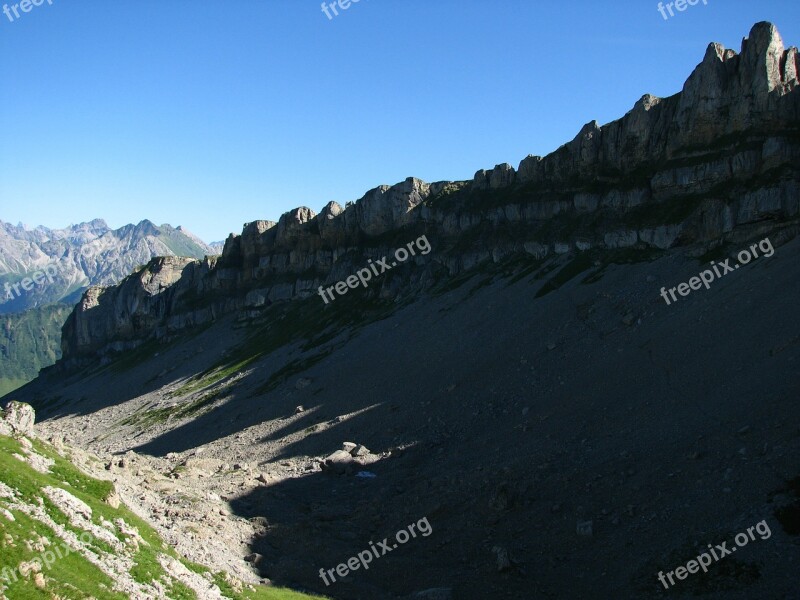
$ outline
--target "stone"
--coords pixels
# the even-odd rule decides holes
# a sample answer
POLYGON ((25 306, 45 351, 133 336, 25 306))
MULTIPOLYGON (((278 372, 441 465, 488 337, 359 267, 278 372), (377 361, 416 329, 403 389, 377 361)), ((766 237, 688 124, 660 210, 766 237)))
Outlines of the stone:
POLYGON ((589 520, 590 521, 579 521, 576 526, 576 531, 579 536, 587 537, 591 537, 593 534, 593 521, 589 520))
POLYGON ((537 259, 541 259, 547 256, 549 250, 547 246, 544 246, 536 242, 525 242, 523 245, 525 252, 531 255, 537 259))
POLYGON ((499 546, 494 546, 491 551, 495 554, 497 569, 498 572, 503 572, 509 570, 511 567, 511 561, 508 550, 506 548, 499 546))
POLYGON ((504 163, 496 166, 489 174, 489 185, 490 189, 496 189, 509 186, 515 181, 516 172, 512 166, 508 163, 504 163))
POLYGON ((117 510, 120 506, 121 501, 117 491, 113 491, 108 494, 104 500, 104 502, 113 508, 117 510))
POLYGON ((301 237, 306 226, 317 214, 311 209, 306 207, 299 207, 282 215, 276 227, 275 242, 275 246, 290 246, 294 243, 301 237))
POLYGON ((359 446, 351 451, 351 456, 362 457, 371 454, 370 450, 363 445, 359 445, 359 446))
POLYGON ((41 562, 32 560, 28 562, 21 562, 18 568, 20 573, 23 577, 27 577, 31 573, 36 573, 41 572, 41 562))
POLYGON ((35 415, 35 411, 30 405, 16 401, 10 401, 0 415, 0 419, 12 433, 29 437, 35 437, 34 429, 35 415))
POLYGON ((418 179, 410 177, 403 182, 392 186, 380 186, 368 192, 355 205, 358 226, 365 234, 373 236, 380 235, 393 229, 412 223, 416 216, 413 209, 420 205, 430 194, 430 185, 418 179))
POLYGON ((262 516, 256 516, 249 519, 250 523, 256 526, 265 528, 269 527, 269 523, 267 518, 262 516))
POLYGON ((489 506, 496 511, 501 512, 508 510, 511 506, 512 502, 512 496, 507 482, 503 482, 495 489, 489 501, 489 506))
POLYGON ((327 457, 320 466, 324 469, 339 474, 343 474, 349 470, 353 462, 353 458, 351 454, 342 450, 338 450, 327 457))

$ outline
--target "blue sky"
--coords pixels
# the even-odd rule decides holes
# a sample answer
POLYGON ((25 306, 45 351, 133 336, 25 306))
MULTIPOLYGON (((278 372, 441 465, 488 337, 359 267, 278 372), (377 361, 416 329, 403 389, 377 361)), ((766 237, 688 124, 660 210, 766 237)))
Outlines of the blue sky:
POLYGON ((631 2, 508 0, 362 0, 329 21, 317 0, 241 0, 234 2, 199 0, 51 0, 12 21, 0 15, 0 221, 59 227, 100 217, 115 227, 144 219, 183 226, 209 241, 219 240, 255 219, 277 219, 285 210, 304 205, 318 211, 329 201, 358 200, 368 189, 414 176, 430 181, 471 178, 476 170, 507 161, 516 167, 527 154, 546 154, 574 137, 583 124, 596 118, 602 124, 624 115, 644 92, 664 96, 678 92, 712 40, 737 50, 753 23, 765 19, 777 24, 787 46, 800 44, 800 1, 707 0, 665 21, 652 0, 631 2))

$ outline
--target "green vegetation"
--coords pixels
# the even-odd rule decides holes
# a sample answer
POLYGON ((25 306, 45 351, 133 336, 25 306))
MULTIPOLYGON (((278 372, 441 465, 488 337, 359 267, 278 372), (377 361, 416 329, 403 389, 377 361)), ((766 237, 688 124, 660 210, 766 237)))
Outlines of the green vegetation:
POLYGON ((152 357, 156 353, 163 352, 168 349, 186 342, 187 340, 195 337, 210 327, 212 323, 208 323, 181 334, 175 336, 168 342, 164 342, 154 339, 148 340, 136 347, 118 355, 115 360, 103 367, 99 367, 98 372, 108 369, 114 373, 122 373, 135 367, 152 357))
POLYGON ((488 189, 482 190, 472 189, 472 181, 461 181, 447 185, 444 189, 434 196, 426 200, 425 204, 430 207, 439 210, 451 211, 482 212, 490 208, 495 208, 515 204, 524 204, 544 200, 557 200, 569 197, 565 189, 558 190, 552 189, 549 185, 529 183, 513 185, 497 189, 488 189))
POLYGON ((596 263, 600 263, 599 267, 594 271, 585 277, 581 282, 583 284, 589 284, 600 280, 604 274, 605 270, 611 265, 633 264, 645 262, 652 262, 664 254, 664 251, 652 248, 639 249, 633 248, 621 248, 619 249, 607 250, 603 252, 593 251, 591 255, 596 263))
POLYGON ((565 265, 551 278, 544 284, 534 297, 539 298, 549 293, 558 289, 572 279, 592 266, 593 262, 589 253, 579 253, 570 262, 565 265))
POLYGON ((204 258, 205 252, 192 240, 181 232, 176 229, 163 226, 158 228, 157 238, 169 248, 176 256, 200 259, 204 258))
POLYGON ((459 288, 477 275, 477 271, 472 269, 451 277, 442 278, 441 282, 434 287, 431 293, 436 296, 440 296, 453 291, 459 288))
POLYGON ((202 414, 219 397, 221 389, 211 393, 205 394, 200 398, 184 404, 177 404, 172 406, 155 409, 144 407, 140 409, 119 423, 121 425, 131 425, 135 426, 141 430, 145 430, 151 426, 160 423, 164 423, 172 419, 178 420, 202 414))
MULTIPOLYGON (((129 573, 135 581, 145 584, 160 580, 167 591, 166 598, 173 600, 201 600, 193 590, 166 573, 159 560, 159 556, 168 556, 179 560, 195 573, 211 575, 226 597, 236 600, 310 600, 314 597, 282 589, 251 586, 234 581, 224 573, 217 573, 177 556, 144 521, 123 506, 116 509, 106 502, 113 492, 113 484, 88 477, 48 445, 38 440, 33 440, 33 451, 54 461, 49 473, 40 473, 13 455, 24 453, 22 443, 12 438, 0 435, 0 480, 14 492, 16 498, 0 497, 0 571, 8 567, 9 578, 5 595, 16 600, 41 600, 57 597, 72 600, 95 598, 106 600, 125 600, 128 596, 114 590, 114 581, 97 566, 75 550, 56 556, 50 565, 42 568, 46 589, 37 588, 32 574, 23 577, 17 569, 19 564, 43 555, 35 548, 42 536, 50 540, 49 550, 61 549, 64 542, 44 520, 31 517, 14 504, 36 506, 43 500, 42 508, 50 519, 77 535, 84 532, 75 528, 43 491, 48 486, 63 489, 88 505, 92 509, 91 522, 98 526, 121 518, 130 526, 136 528, 143 541, 136 550, 129 546, 133 564, 129 573), (13 521, 3 514, 6 510, 13 515, 13 521), (16 571, 17 581, 11 574, 16 571)), ((110 543, 93 538, 86 547, 98 555, 114 551, 110 543)), ((115 530, 116 537, 124 543, 125 535, 115 530)))
POLYGON ((56 304, 40 308, 29 310, 20 314, 0 315, 0 391, 0 395, 7 394, 35 378, 40 369, 52 365, 61 355, 60 343, 62 327, 72 309, 65 304, 56 304))
POLYGON ((30 381, 27 379, 0 379, 0 397, 1 397, 21 387, 30 381))
MULTIPOLYGON (((304 353, 317 348, 343 334, 353 335, 356 329, 387 317, 397 307, 393 303, 372 298, 368 292, 353 291, 350 295, 338 298, 327 306, 318 296, 274 305, 265 310, 259 321, 267 323, 251 329, 247 337, 230 356, 220 363, 193 377, 173 393, 173 397, 182 396, 211 386, 245 369, 251 364, 277 350, 295 343, 304 353)), ((265 392, 294 374, 308 368, 329 354, 333 348, 329 348, 312 356, 299 359, 287 365, 274 374, 268 383, 259 393, 265 392)))
POLYGON ((336 349, 335 345, 330 347, 312 356, 294 360, 271 375, 270 379, 256 390, 256 394, 264 394, 284 383, 294 375, 304 372, 329 355, 336 349))
POLYGON ((640 205, 629 210, 623 215, 622 224, 631 229, 636 229, 648 227, 655 227, 673 224, 679 224, 687 219, 708 195, 703 194, 696 196, 685 195, 669 201, 658 203, 649 203, 640 205))
POLYGON ((186 383, 179 388, 171 392, 169 398, 181 397, 213 385, 238 372, 245 368, 252 362, 261 356, 259 355, 251 355, 240 360, 214 367, 198 375, 194 376, 186 383))
MULTIPOLYGON (((268 381, 257 390, 257 394, 267 393, 293 376, 304 371, 325 358, 360 328, 386 317, 399 306, 394 303, 376 299, 367 291, 353 291, 349 297, 341 297, 327 306, 316 296, 307 299, 277 304, 266 308, 250 329, 246 337, 231 354, 206 370, 190 378, 169 394, 169 398, 178 399, 205 390, 200 396, 189 401, 159 408, 143 407, 119 423, 145 429, 154 425, 198 415, 207 411, 224 393, 224 381, 248 368, 251 364, 277 350, 295 344, 298 351, 312 354, 291 360, 271 375, 268 381), (329 344, 341 336, 342 340, 334 344, 329 344)), ((151 339, 104 368, 116 372, 131 368, 156 353, 164 351, 165 346, 151 339)), ((179 337, 182 344, 200 332, 195 330, 179 337)), ((176 338, 168 346, 178 343, 176 338)))

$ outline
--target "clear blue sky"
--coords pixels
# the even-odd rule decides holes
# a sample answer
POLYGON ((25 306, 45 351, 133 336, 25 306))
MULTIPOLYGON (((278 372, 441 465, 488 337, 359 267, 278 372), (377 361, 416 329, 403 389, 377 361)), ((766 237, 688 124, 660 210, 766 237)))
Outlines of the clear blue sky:
POLYGON ((0 220, 58 227, 100 217, 115 227, 144 219, 186 227, 208 241, 221 239, 255 219, 276 219, 284 212, 302 204, 318 211, 329 201, 356 200, 373 186, 396 183, 411 175, 430 181, 471 178, 476 170, 507 161, 516 167, 527 154, 546 154, 572 138, 592 118, 604 123, 624 115, 644 92, 666 96, 678 92, 712 40, 736 49, 755 22, 766 19, 777 24, 787 46, 800 44, 800 1, 707 0, 665 21, 653 1, 427 0, 362 0, 330 21, 316 0, 81 0, 48 0, 11 22, 0 12, 0 220))

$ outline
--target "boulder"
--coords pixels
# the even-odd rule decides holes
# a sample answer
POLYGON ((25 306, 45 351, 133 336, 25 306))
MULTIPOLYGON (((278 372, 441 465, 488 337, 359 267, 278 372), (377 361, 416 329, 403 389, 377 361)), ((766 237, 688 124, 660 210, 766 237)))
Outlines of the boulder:
POLYGON ((370 450, 363 445, 359 445, 351 451, 351 455, 355 457, 362 457, 371 454, 370 450))
POLYGON ((327 470, 337 474, 342 474, 351 469, 353 461, 351 454, 343 450, 337 450, 337 451, 328 456, 323 462, 321 466, 323 470, 327 470))
POLYGON ((35 437, 34 429, 35 415, 34 409, 29 405, 21 402, 11 401, 6 406, 4 410, 0 415, 0 434, 7 435, 15 434, 22 435, 29 437, 35 437))

